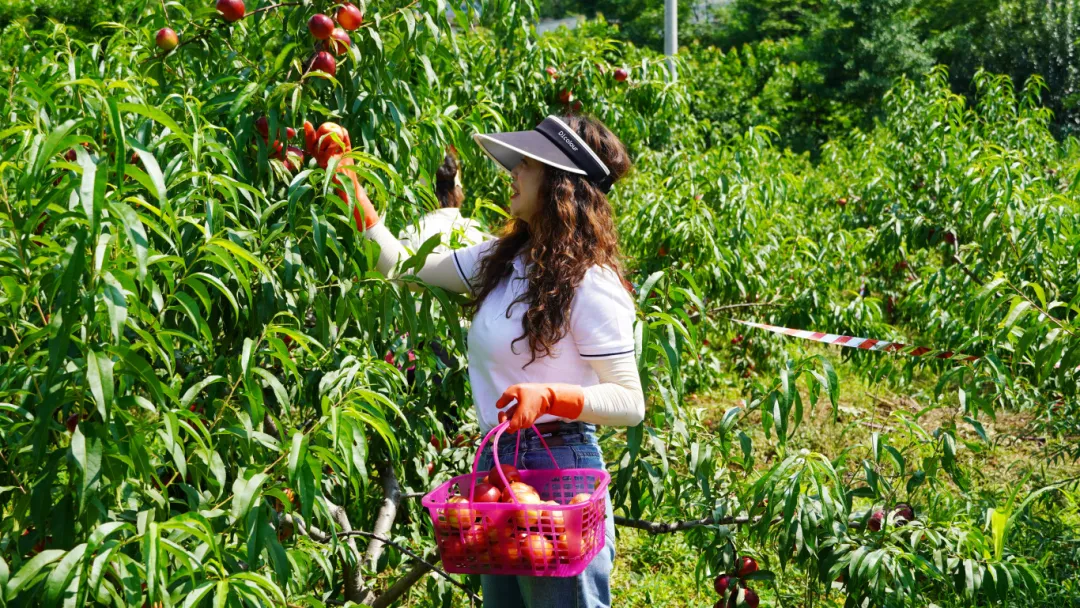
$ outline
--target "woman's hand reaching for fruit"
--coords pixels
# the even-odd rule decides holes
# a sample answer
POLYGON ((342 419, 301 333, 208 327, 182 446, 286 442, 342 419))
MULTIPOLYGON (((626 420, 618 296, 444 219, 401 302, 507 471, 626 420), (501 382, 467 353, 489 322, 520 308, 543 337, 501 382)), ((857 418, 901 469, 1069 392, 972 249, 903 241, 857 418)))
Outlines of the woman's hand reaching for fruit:
MULTIPOLYGON (((305 121, 303 126, 307 151, 310 156, 314 157, 321 168, 327 168, 332 159, 346 154, 352 149, 348 131, 342 126, 329 122, 324 123, 316 130, 310 122, 305 121)), ((343 174, 345 182, 351 183, 353 190, 352 200, 354 201, 353 214, 358 229, 363 231, 379 223, 379 216, 363 188, 355 171, 351 168, 354 162, 351 158, 346 157, 341 159, 335 170, 334 184, 339 186, 346 187, 338 176, 343 174)), ((343 200, 348 200, 344 189, 339 189, 334 192, 343 200)))

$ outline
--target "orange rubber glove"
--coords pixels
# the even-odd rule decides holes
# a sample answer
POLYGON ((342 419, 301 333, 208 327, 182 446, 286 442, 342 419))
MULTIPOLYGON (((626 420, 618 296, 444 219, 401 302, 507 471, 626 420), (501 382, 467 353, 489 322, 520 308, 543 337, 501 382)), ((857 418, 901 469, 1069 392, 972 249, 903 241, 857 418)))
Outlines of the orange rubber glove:
MULTIPOLYGON (((348 153, 351 149, 351 144, 347 130, 335 123, 325 122, 316 130, 310 122, 305 121, 303 126, 308 154, 315 158, 319 166, 325 169, 333 158, 348 153)), ((378 223, 379 216, 361 184, 354 170, 350 168, 353 163, 353 158, 343 158, 337 167, 336 172, 346 175, 353 184, 353 200, 356 204, 353 209, 354 220, 358 229, 362 231, 378 223)), ((343 200, 348 200, 344 190, 339 189, 334 192, 343 200)), ((335 176, 333 180, 335 185, 343 186, 342 180, 335 176)))
POLYGON ((562 384, 523 383, 510 386, 497 401, 496 407, 501 410, 515 400, 517 404, 509 410, 499 412, 500 423, 508 418, 510 422, 507 432, 512 433, 532 426, 537 418, 545 414, 550 414, 561 418, 576 419, 582 412, 585 398, 583 389, 580 385, 562 384))
POLYGON ((324 123, 316 130, 309 121, 305 121, 303 125, 307 153, 316 159, 319 166, 325 169, 332 158, 346 153, 351 150, 351 144, 348 132, 345 128, 335 123, 328 122, 324 123))

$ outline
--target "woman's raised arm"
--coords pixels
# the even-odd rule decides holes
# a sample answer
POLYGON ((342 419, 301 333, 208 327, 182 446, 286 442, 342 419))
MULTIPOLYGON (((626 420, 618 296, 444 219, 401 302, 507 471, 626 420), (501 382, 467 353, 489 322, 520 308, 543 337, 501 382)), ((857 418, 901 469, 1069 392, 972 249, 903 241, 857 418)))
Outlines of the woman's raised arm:
MULTIPOLYGON (((357 228, 368 238, 379 244, 381 249, 376 268, 386 276, 394 276, 400 261, 408 257, 406 250, 382 222, 352 167, 353 160, 345 156, 335 170, 342 178, 335 176, 334 184, 345 187, 341 180, 352 184, 354 205, 353 212, 357 228)), ((325 169, 331 159, 348 152, 351 148, 348 133, 345 129, 333 123, 323 123, 317 130, 306 120, 304 124, 305 139, 309 154, 316 158, 318 165, 325 169)), ((458 293, 467 292, 467 285, 459 274, 452 253, 428 255, 423 266, 415 274, 425 283, 458 293)), ((339 190, 337 195, 344 200, 348 200, 343 191, 339 190)))

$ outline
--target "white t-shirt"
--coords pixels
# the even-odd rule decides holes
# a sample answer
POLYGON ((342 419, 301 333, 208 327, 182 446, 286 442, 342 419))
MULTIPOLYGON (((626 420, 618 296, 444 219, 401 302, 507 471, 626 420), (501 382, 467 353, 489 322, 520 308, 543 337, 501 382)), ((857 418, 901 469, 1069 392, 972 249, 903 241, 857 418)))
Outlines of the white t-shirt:
POLYGON ((439 253, 450 250, 449 245, 453 243, 453 234, 457 231, 459 242, 463 245, 471 245, 478 244, 484 241, 486 236, 482 230, 480 224, 471 219, 463 217, 458 208, 442 208, 429 213, 418 220, 416 224, 407 226, 403 231, 399 239, 400 243, 413 252, 417 251, 423 243, 437 234, 442 235, 442 244, 436 247, 432 252, 439 253))
MULTIPOLYGON (((489 294, 474 316, 468 334, 468 352, 470 381, 481 427, 486 430, 498 425, 497 400, 509 386, 519 383, 565 383, 590 387, 598 384, 600 380, 588 361, 633 355, 635 346, 634 333, 635 310, 633 301, 614 271, 595 265, 587 271, 576 291, 571 307, 568 333, 556 344, 550 355, 539 357, 526 368, 531 356, 527 338, 512 344, 523 332, 521 321, 528 303, 515 304, 507 317, 507 308, 527 287, 524 261, 520 257, 514 262, 514 272, 489 294)), ((452 255, 459 274, 472 292, 481 259, 498 241, 487 242, 455 251, 452 255)), ((560 420, 550 414, 537 419, 537 423, 560 420)))

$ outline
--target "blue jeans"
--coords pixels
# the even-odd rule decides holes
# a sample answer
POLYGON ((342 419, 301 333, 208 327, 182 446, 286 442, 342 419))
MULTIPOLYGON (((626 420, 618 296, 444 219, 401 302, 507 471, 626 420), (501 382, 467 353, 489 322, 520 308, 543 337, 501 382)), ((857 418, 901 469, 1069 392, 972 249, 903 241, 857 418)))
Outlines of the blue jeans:
MULTIPOLYGON (((611 605, 610 590, 610 576, 615 555, 615 528, 610 495, 607 501, 605 531, 605 545, 582 573, 575 577, 544 577, 481 575, 484 608, 606 608, 611 605)), ((577 468, 605 469, 593 424, 574 422, 561 424, 559 431, 545 437, 559 469, 577 468)), ((553 468, 552 461, 532 429, 522 431, 520 451, 516 466, 520 469, 544 470, 553 468)), ((516 436, 503 434, 498 444, 500 463, 514 464, 516 436)), ((490 442, 482 454, 478 465, 480 471, 489 470, 494 464, 490 442)))

